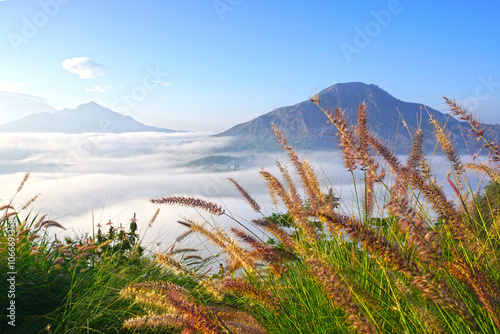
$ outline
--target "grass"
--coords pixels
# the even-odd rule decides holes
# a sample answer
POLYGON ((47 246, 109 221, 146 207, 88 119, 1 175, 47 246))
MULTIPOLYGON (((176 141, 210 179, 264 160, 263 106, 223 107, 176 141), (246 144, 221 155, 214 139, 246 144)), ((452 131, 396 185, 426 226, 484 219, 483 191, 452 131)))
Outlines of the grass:
MULTIPOLYGON (((8 268, 8 233, 6 226, 9 219, 14 222, 15 229, 14 234, 16 247, 14 264, 16 273, 15 298, 8 298, 8 286, 1 284, 2 306, 8 304, 10 300, 15 300, 15 327, 9 325, 5 306, 0 312, 2 333, 115 333, 132 332, 123 329, 123 322, 128 318, 142 314, 143 309, 120 298, 119 291, 128 285, 147 279, 177 282, 185 286, 193 285, 189 278, 181 277, 159 267, 148 257, 139 253, 140 246, 131 249, 129 240, 123 239, 117 233, 111 241, 108 232, 104 234, 100 243, 93 242, 93 238, 83 238, 79 240, 67 239, 63 242, 55 239, 49 229, 62 227, 41 217, 37 217, 21 219, 11 206, 3 209, 8 218, 4 218, 1 232, 0 265, 4 268, 8 268), (129 249, 124 249, 127 244, 129 249)), ((4 283, 10 276, 6 270, 1 270, 1 278, 4 283)))
MULTIPOLYGON (((266 180, 272 200, 286 205, 287 212, 264 216, 259 205, 235 180, 230 180, 249 204, 262 217, 251 222, 272 237, 262 241, 240 222, 241 227, 225 230, 218 226, 191 220, 179 221, 187 230, 178 240, 197 234, 206 240, 206 247, 217 247, 227 261, 218 272, 209 269, 213 264, 188 248, 172 248, 166 253, 147 256, 142 253, 133 225, 128 233, 112 229, 89 240, 69 241, 64 245, 49 241, 46 229, 57 224, 40 217, 21 219, 16 214, 16 268, 18 272, 16 291, 19 323, 25 333, 112 333, 116 332, 211 333, 500 333, 499 193, 500 177, 500 151, 497 144, 485 138, 480 123, 454 101, 446 99, 452 113, 471 125, 471 136, 483 141, 489 153, 488 161, 464 164, 454 149, 443 126, 432 120, 441 150, 450 163, 450 171, 443 180, 436 180, 422 151, 422 132, 413 133, 414 145, 407 161, 401 161, 386 147, 368 132, 365 106, 360 104, 357 126, 348 125, 341 111, 328 112, 316 96, 311 99, 336 127, 347 170, 351 172, 359 204, 349 212, 344 211, 338 195, 317 178, 309 162, 302 160, 278 128, 272 129, 287 154, 294 173, 278 161, 279 177, 263 169, 260 174, 266 180), (472 171, 478 171, 490 178, 481 195, 472 189, 467 176, 472 171)), ((152 200, 159 205, 179 205, 199 208, 212 214, 213 219, 227 214, 221 205, 193 197, 169 196, 152 200)), ((8 248, 7 217, 14 208, 4 207, 1 266, 7 267, 8 248)))

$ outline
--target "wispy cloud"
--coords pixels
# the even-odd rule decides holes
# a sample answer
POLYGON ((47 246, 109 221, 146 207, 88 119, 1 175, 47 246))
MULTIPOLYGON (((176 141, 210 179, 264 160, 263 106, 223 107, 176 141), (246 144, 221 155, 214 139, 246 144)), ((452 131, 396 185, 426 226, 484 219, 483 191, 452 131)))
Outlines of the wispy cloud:
POLYGON ((171 84, 169 83, 156 80, 152 80, 153 83, 157 83, 162 86, 164 87, 171 86, 171 84))
POLYGON ((70 59, 65 59, 62 63, 62 67, 71 73, 78 75, 81 79, 91 79, 105 74, 107 67, 103 65, 98 63, 94 60, 90 58, 86 57, 75 57, 70 59))
POLYGON ((5 106, 10 106, 14 104, 13 102, 21 100, 28 100, 46 103, 46 99, 39 96, 31 93, 25 88, 26 86, 24 83, 0 80, 0 102, 5 103, 5 106))
POLYGON ((89 92, 96 92, 103 93, 107 92, 107 89, 113 88, 110 86, 99 85, 95 85, 91 88, 89 88, 84 91, 89 92))
MULTIPOLYGON (((26 85, 22 83, 0 80, 0 92, 5 92, 21 94, 27 94, 27 93, 24 88, 26 85)), ((5 0, 0 0, 0 1, 4 1, 5 0)))

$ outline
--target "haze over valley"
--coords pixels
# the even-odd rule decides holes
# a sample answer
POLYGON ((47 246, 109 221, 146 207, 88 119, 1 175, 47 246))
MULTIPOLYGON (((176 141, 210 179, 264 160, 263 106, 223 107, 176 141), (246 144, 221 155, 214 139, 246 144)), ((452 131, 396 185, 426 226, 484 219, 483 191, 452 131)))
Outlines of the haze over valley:
MULTIPOLYGON (((264 183, 259 174, 261 166, 276 171, 276 158, 286 164, 287 160, 271 130, 271 124, 278 125, 301 154, 312 162, 319 173, 324 173, 324 182, 341 191, 344 203, 352 203, 354 196, 350 187, 341 185, 349 183, 350 175, 345 171, 343 158, 335 138, 336 130, 318 107, 308 100, 289 107, 279 108, 220 133, 178 131, 147 125, 91 102, 72 109, 34 114, 0 125, 0 156, 0 180, 8 196, 14 192, 26 171, 31 171, 30 179, 22 195, 15 201, 21 203, 40 193, 39 197, 30 208, 35 213, 47 213, 70 230, 83 233, 92 231, 92 222, 102 224, 110 220, 126 226, 135 212, 144 226, 158 207, 148 200, 162 196, 180 194, 205 197, 228 206, 232 214, 244 217, 256 216, 227 179, 231 177, 245 186, 246 190, 262 203, 268 214, 280 209, 273 206, 264 183)), ((467 131, 467 126, 429 107, 422 111, 419 104, 404 102, 393 97, 378 87, 361 83, 345 83, 332 86, 319 93, 319 99, 330 109, 337 106, 345 110, 351 123, 355 124, 355 112, 361 100, 366 103, 372 132, 398 151, 397 143, 407 149, 411 139, 407 130, 398 129, 405 118, 410 131, 414 131, 420 122, 425 133, 427 153, 431 153, 436 143, 426 112, 434 114, 437 119, 448 123, 458 147, 466 147, 460 140, 460 133, 467 131)), ((197 215, 192 209, 163 207, 157 222, 147 236, 147 241, 172 241, 183 229, 175 223, 179 217, 197 215)), ((487 125, 488 134, 498 137, 499 125, 487 125)), ((232 220, 226 217, 220 222, 230 224, 232 220)), ((439 156, 433 161, 441 162, 439 156)))

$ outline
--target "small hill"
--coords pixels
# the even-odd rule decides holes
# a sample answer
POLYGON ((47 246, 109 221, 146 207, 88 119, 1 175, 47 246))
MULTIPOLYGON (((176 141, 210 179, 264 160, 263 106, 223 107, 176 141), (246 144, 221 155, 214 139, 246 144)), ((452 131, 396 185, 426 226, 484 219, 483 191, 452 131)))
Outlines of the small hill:
POLYGON ((241 167, 242 159, 237 157, 224 155, 212 155, 194 160, 186 164, 185 166, 191 168, 196 168, 207 169, 213 171, 230 171, 239 170, 241 167))

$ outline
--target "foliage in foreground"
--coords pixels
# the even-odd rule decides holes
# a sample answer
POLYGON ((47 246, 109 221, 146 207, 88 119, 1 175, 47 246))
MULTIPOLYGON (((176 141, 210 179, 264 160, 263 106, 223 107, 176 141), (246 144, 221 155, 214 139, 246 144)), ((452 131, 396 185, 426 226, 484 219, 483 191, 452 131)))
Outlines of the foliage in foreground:
MULTIPOLYGON (((194 298, 191 292, 179 286, 160 282, 148 282, 133 284, 121 291, 121 295, 144 306, 149 315, 131 318, 124 323, 129 329, 168 328, 184 333, 322 333, 349 332, 372 333, 500 333, 500 268, 498 252, 499 226, 498 204, 487 196, 476 196, 471 189, 466 172, 468 168, 478 170, 490 176, 491 188, 500 185, 500 151, 497 145, 485 138, 478 122, 454 101, 446 100, 454 114, 471 125, 471 135, 483 141, 490 154, 488 163, 463 164, 453 148, 444 128, 431 118, 440 145, 452 168, 445 179, 454 196, 449 196, 433 176, 422 150, 422 134, 418 129, 414 136, 414 145, 406 162, 401 162, 379 140, 369 133, 364 103, 359 106, 357 126, 348 126, 341 110, 332 113, 321 107, 317 95, 311 99, 328 117, 338 130, 346 167, 355 179, 361 172, 364 176, 362 186, 357 185, 357 193, 361 198, 358 213, 345 212, 338 205, 334 191, 321 185, 310 164, 300 158, 279 130, 274 128, 275 135, 287 153, 301 183, 296 182, 286 167, 278 163, 281 180, 266 170, 261 171, 273 201, 283 203, 288 211, 286 215, 254 219, 253 224, 273 236, 274 242, 268 243, 261 240, 248 229, 231 228, 232 237, 227 231, 191 220, 180 221, 188 230, 179 240, 191 233, 197 233, 219 248, 228 259, 218 275, 199 274, 181 253, 174 251, 157 256, 157 261, 164 266, 177 269, 180 274, 196 279, 198 283, 196 290, 213 296, 213 300, 194 298)), ((216 216, 226 214, 219 205, 190 197, 169 196, 152 201, 161 204, 190 206, 203 209, 216 216)), ((236 181, 231 180, 256 212, 261 213, 260 207, 236 181)))
MULTIPOLYGON (((0 277, 2 281, 0 295, 1 306, 0 333, 112 333, 135 332, 123 329, 123 323, 127 318, 139 315, 143 309, 119 298, 118 292, 127 285, 147 279, 170 281, 189 286, 189 279, 179 277, 159 268, 148 258, 142 255, 143 249, 138 241, 136 218, 132 219, 129 232, 119 227, 115 229, 112 223, 107 223, 108 230, 105 234, 100 231, 95 238, 84 236, 77 238, 66 237, 63 242, 51 233, 51 229, 64 227, 44 216, 20 218, 25 205, 17 213, 12 203, 0 207, 0 230, 0 277), (7 308, 11 300, 15 301, 14 312, 15 318, 7 318, 12 313, 7 308), (3 284, 12 276, 16 277, 14 287, 9 284, 3 284), (9 274, 15 270, 15 275, 9 274)), ((18 191, 19 192, 28 177, 28 173, 18 191)))

